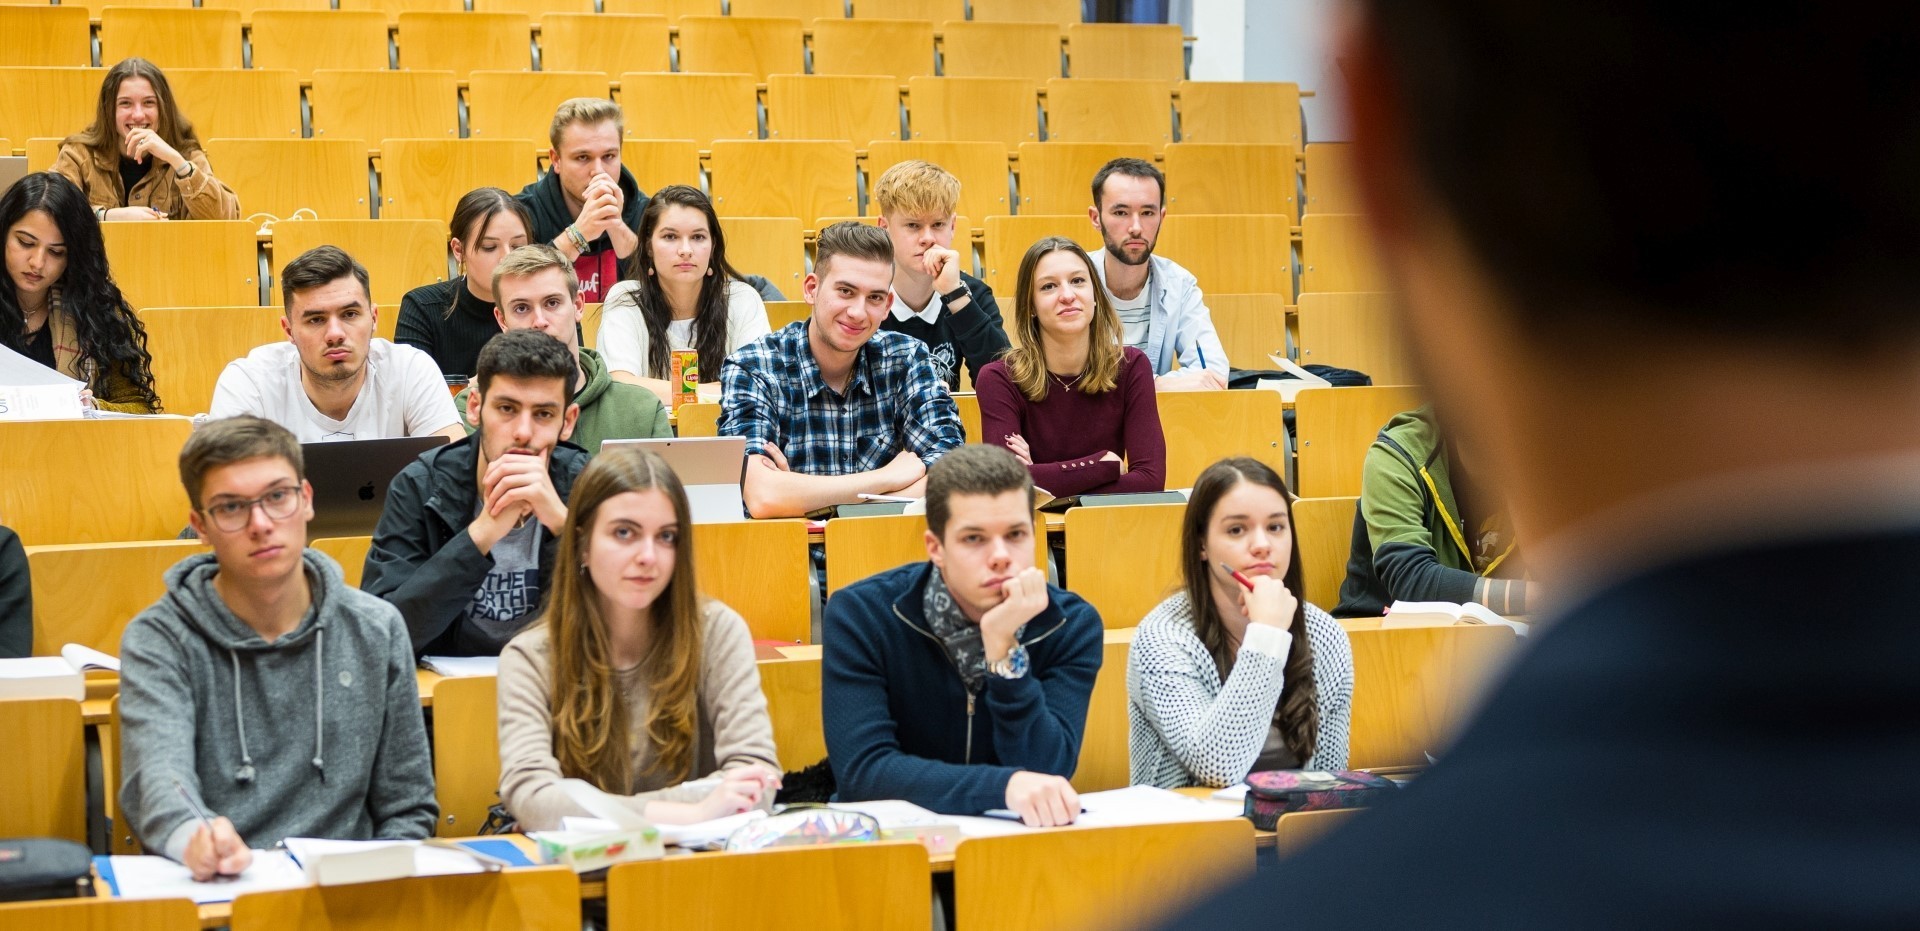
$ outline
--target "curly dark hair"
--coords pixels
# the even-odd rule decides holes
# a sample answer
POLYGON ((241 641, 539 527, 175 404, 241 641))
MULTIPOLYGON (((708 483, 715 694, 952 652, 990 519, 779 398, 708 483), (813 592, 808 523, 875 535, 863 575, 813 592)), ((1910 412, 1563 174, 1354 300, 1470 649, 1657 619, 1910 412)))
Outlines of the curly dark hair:
MULTIPOLYGON (((58 282, 63 312, 72 317, 82 359, 92 362, 89 385, 98 395, 109 372, 118 373, 131 381, 149 407, 157 413, 162 407, 155 391, 145 329, 111 276, 99 222, 80 189, 63 176, 53 172, 27 174, 0 198, 0 233, 7 233, 31 211, 46 212, 62 235, 66 249, 66 267, 58 282)), ((11 275, 0 274, 0 343, 15 351, 23 351, 25 319, 11 275)))

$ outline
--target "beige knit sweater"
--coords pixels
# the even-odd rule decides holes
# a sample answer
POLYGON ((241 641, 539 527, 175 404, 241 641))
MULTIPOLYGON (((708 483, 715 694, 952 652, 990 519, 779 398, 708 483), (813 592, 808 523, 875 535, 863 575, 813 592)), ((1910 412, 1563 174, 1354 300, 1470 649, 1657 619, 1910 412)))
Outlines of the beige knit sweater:
MULTIPOLYGON (((544 624, 515 636, 501 653, 498 673, 500 797, 524 831, 558 829, 562 816, 589 816, 559 786, 563 776, 554 753, 550 706, 550 671, 549 636, 544 624)), ((759 762, 779 771, 770 717, 761 687, 751 637, 743 618, 726 605, 710 600, 703 605, 704 645, 697 689, 698 709, 693 771, 702 778, 736 766, 759 762)), ((653 758, 653 748, 643 729, 649 703, 637 669, 617 673, 629 710, 632 771, 640 775, 653 758)), ((675 786, 644 775, 638 793, 619 797, 640 815, 650 800, 689 802, 705 797, 711 787, 683 783, 675 786)))

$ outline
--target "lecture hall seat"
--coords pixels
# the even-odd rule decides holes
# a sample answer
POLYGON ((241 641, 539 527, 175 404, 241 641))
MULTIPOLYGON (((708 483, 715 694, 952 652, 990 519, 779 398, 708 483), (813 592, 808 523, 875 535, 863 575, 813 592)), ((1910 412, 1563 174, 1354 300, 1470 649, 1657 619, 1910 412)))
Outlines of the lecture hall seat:
POLYGON ((971 15, 975 21, 1005 23, 1047 23, 1064 29, 1082 21, 1082 0, 970 0, 971 15))
POLYGON ((1172 81, 1081 78, 1055 78, 1045 83, 1048 136, 1049 141, 1145 145, 1157 152, 1173 140, 1172 81))
POLYGON ((1274 365, 1269 356, 1273 354, 1285 354, 1287 345, 1286 324, 1287 299, 1284 293, 1231 294, 1206 291, 1204 296, 1214 327, 1232 367, 1244 369, 1272 369, 1274 365))
POLYGON ((475 70, 469 76, 467 93, 469 138, 517 140, 543 152, 551 148, 551 129, 554 113, 562 102, 575 98, 610 99, 608 75, 600 72, 561 70, 562 63, 555 62, 542 72, 475 70))
POLYGON ((0 925, 49 931, 89 931, 124 928, 137 928, 143 931, 195 931, 201 927, 197 906, 189 899, 143 899, 88 898, 84 899, 50 900, 0 904, 0 925))
MULTIPOLYGON (((1366 454, 1378 434, 1394 415, 1419 407, 1426 400, 1418 387, 1376 386, 1365 387, 1311 388, 1300 390, 1295 401, 1298 481, 1295 493, 1304 497, 1337 497, 1361 494, 1361 474, 1366 454)), ((1271 394, 1267 392, 1225 392, 1229 394, 1271 394)))
POLYGON ((1297 498, 1292 503, 1292 526, 1301 556, 1303 585, 1308 602, 1330 613, 1337 607, 1350 556, 1354 517, 1358 502, 1358 497, 1332 497, 1328 498, 1297 498))
POLYGON ((662 915, 699 916, 684 926, 715 929, 748 928, 842 928, 866 931, 924 931, 929 921, 927 849, 915 840, 766 850, 747 855, 693 856, 616 864, 607 874, 607 931, 648 931, 663 927, 662 915))
POLYGON ((1291 224, 1299 223, 1299 174, 1294 148, 1284 145, 1179 142, 1165 147, 1162 166, 1167 178, 1167 210, 1180 214, 1275 214, 1287 216, 1291 224))
POLYGON ((1183 502, 1070 508, 1066 513, 1066 559, 1068 588, 1087 600, 1099 613, 1106 629, 1133 628, 1164 598, 1179 587, 1180 576, 1181 523, 1187 508, 1183 502), (1126 553, 1124 560, 1111 558, 1114 553, 1126 553))
POLYGON ((1292 219, 1285 215, 1199 214, 1170 211, 1164 215, 1155 252, 1179 263, 1195 276, 1204 292, 1216 290, 1225 293, 1279 293, 1291 298, 1293 294, 1291 235, 1292 219))
POLYGON ((679 22, 679 69, 689 73, 744 73, 763 83, 770 74, 804 74, 803 25, 801 19, 788 17, 683 16, 679 22))
POLYGON ((720 217, 782 217, 811 218, 857 213, 857 174, 854 145, 845 141, 766 140, 762 141, 718 141, 713 144, 708 162, 711 198, 720 217))
POLYGON ((669 24, 666 16, 585 12, 577 13, 548 12, 542 17, 539 43, 543 70, 595 72, 613 76, 634 70, 665 72, 670 70, 669 24))
POLYGON ((1307 197, 1305 212, 1324 214, 1362 214, 1365 210, 1350 144, 1315 142, 1305 146, 1305 181, 1307 197))
POLYGON ((1300 361, 1349 368, 1367 373, 1376 385, 1414 385, 1418 379, 1395 308, 1393 295, 1377 292, 1318 292, 1300 295, 1298 318, 1300 361))
POLYGON ((52 67, 86 67, 92 64, 89 12, 80 5, 67 6, 39 5, 35 6, 0 6, 0 60, 14 66, 52 67))
POLYGON ((376 310, 376 329, 383 338, 393 339, 402 297, 413 288, 445 280, 449 278, 448 223, 444 220, 386 218, 378 220, 362 219, 283 220, 272 228, 271 265, 277 277, 286 264, 310 249, 323 244, 336 245, 353 255, 369 272, 371 294, 376 310))
POLYGON ((254 68, 293 69, 301 81, 312 82, 316 69, 357 70, 385 70, 389 64, 388 23, 385 14, 379 11, 267 9, 253 14, 250 35, 254 68))
MULTIPOLYGON (((147 331, 156 389, 170 413, 196 414, 209 412, 217 379, 231 361, 245 356, 256 347, 286 340, 282 324, 285 315, 281 307, 218 306, 214 307, 167 307, 142 309, 137 312, 147 331)), ((184 512, 178 519, 185 526, 184 512)))
POLYGON ((167 72, 175 68, 216 68, 236 70, 242 68, 241 17, 237 11, 193 8, 171 9, 109 6, 101 10, 99 33, 101 61, 109 66, 129 57, 145 57, 167 72))
POLYGON ((304 209, 323 219, 365 219, 371 217, 366 143, 356 138, 301 139, 297 138, 216 138, 206 141, 206 153, 218 176, 237 194, 243 216, 263 214, 282 219, 290 217, 304 209))
POLYGON ((935 75, 935 40, 933 23, 927 20, 862 18, 858 19, 822 19, 812 22, 813 75, 888 75, 901 84, 911 78, 935 75))
POLYGON ((700 145, 690 139, 668 139, 628 138, 622 142, 621 151, 622 166, 632 173, 641 189, 651 194, 666 186, 678 184, 699 187, 700 179, 700 145))
POLYGON ((939 26, 943 76, 955 77, 989 77, 1020 78, 1039 83, 1062 76, 1060 27, 1048 24, 948 20, 939 26))
POLYGON ((203 142, 217 138, 239 138, 297 140, 302 137, 299 75, 291 69, 213 69, 181 68, 165 71, 179 109, 192 121, 196 134, 203 142))
POLYGON ((1126 681, 1128 657, 1136 629, 1133 625, 1117 628, 1109 621, 1104 633, 1103 660, 1090 697, 1079 757, 1071 781, 1076 790, 1082 793, 1123 788, 1131 784, 1129 745, 1128 695, 1126 681))
POLYGON ((1182 142, 1273 144, 1293 146, 1297 150, 1304 145, 1300 116, 1300 90, 1296 84, 1279 82, 1198 81, 1187 80, 1178 85, 1182 142))
POLYGON ((1078 214, 1084 219, 1088 208, 1092 206, 1091 181, 1100 168, 1113 158, 1128 157, 1152 160, 1154 149, 1149 144, 1048 141, 1020 144, 1017 164, 1021 214, 1078 214))
POLYGON ((531 21, 525 13, 436 12, 404 12, 399 15, 395 41, 401 68, 407 70, 452 70, 458 80, 466 80, 472 71, 484 69, 531 71, 531 21))
POLYGON ((458 138, 458 90, 454 73, 449 70, 320 70, 314 71, 309 95, 313 139, 358 139, 373 147, 388 138, 426 139, 441 138, 451 140, 458 138))
POLYGON ((92 121, 105 68, 0 67, 0 130, 18 146, 23 146, 28 139, 43 138, 60 139, 82 130, 92 121))
POLYGON ((956 927, 1020 931, 1153 926, 1153 919, 1189 900, 1254 872, 1252 825, 1243 818, 1229 820, 1056 831, 1036 831, 967 840, 956 848, 953 871, 956 927), (1023 891, 1009 896, 1012 887, 1023 891))
MULTIPOLYGON (((8 787, 9 804, 0 805, 0 836, 57 838, 85 844, 88 840, 86 810, 85 735, 79 703, 69 699, 0 699, 0 717, 7 721, 9 752, 0 756, 0 784, 8 787)), ((5 912, 0 912, 0 921, 8 918, 5 912)))
POLYGON ((725 74, 651 73, 623 72, 619 78, 619 98, 625 114, 625 134, 627 138, 689 138, 705 148, 720 140, 754 140, 758 138, 757 93, 755 77, 744 73, 725 74))
POLYGON ((108 221, 101 226, 110 265, 126 299, 135 308, 177 306, 247 306, 261 303, 255 225, 245 220, 199 220, 190 222, 108 221), (193 274, 181 274, 178 265, 181 256, 193 256, 193 274))
POLYGON ((1349 292, 1390 290, 1392 286, 1378 263, 1378 248, 1365 217, 1357 214, 1318 214, 1309 212, 1301 218, 1301 292, 1349 292))
POLYGON ((1185 78, 1185 52, 1181 26, 1164 24, 1072 23, 1066 26, 1068 73, 1072 78, 1141 79, 1177 82, 1185 78))
POLYGON ((1043 237, 1060 236, 1072 239, 1090 252, 1101 249, 1101 233, 1092 226, 1084 212, 1037 215, 1023 212, 1020 216, 990 216, 985 219, 981 278, 991 287, 1002 306, 1010 337, 1014 337, 1011 309, 1015 302, 1019 268, 1024 255, 1033 244, 1043 237))
POLYGON ((920 20, 938 24, 947 21, 963 21, 966 17, 965 0, 855 0, 853 7, 853 17, 867 19, 920 20))
POLYGON ((912 139, 925 142, 994 142, 1004 147, 1003 158, 1025 143, 1039 141, 1039 81, 1015 77, 915 77, 908 80, 908 100, 912 139))
MULTIPOLYGON (((473 12, 504 13, 515 13, 528 15, 533 26, 544 28, 545 18, 555 14, 592 15, 596 13, 595 0, 473 0, 473 12)), ((559 67, 570 69, 575 66, 562 62, 559 67)))
POLYGON ((387 138, 381 142, 380 171, 381 219, 400 218, 427 219, 447 223, 459 199, 474 188, 496 185, 513 194, 538 178, 537 159, 523 141, 505 140, 387 138))
POLYGON ((306 887, 241 895, 233 901, 231 931, 280 931, 295 927, 307 931, 376 931, 380 929, 457 928, 463 931, 577 931, 580 926, 580 879, 566 866, 546 866, 482 873, 416 877, 402 881, 306 887))
POLYGON ((1167 450, 1166 488, 1190 488, 1207 466, 1230 456, 1247 456, 1263 462, 1280 474, 1285 474, 1283 403, 1278 392, 1253 390, 1159 392, 1155 398, 1167 450))
POLYGON ((756 274, 766 277, 788 298, 800 298, 806 269, 807 254, 803 231, 803 221, 793 216, 771 216, 767 217, 722 217, 722 227, 727 238, 729 263, 745 274, 756 274))
POLYGON ((848 139, 863 147, 871 141, 899 141, 902 122, 902 107, 898 80, 888 75, 824 75, 774 74, 767 79, 766 113, 769 140, 848 139))
POLYGON ((373 11, 382 14, 390 27, 397 26, 401 14, 411 12, 458 12, 464 9, 464 0, 338 0, 339 11, 373 11))
POLYGON ((758 18, 781 17, 793 17, 810 24, 818 19, 835 20, 843 19, 846 15, 847 0, 729 0, 728 15, 735 17, 758 18))

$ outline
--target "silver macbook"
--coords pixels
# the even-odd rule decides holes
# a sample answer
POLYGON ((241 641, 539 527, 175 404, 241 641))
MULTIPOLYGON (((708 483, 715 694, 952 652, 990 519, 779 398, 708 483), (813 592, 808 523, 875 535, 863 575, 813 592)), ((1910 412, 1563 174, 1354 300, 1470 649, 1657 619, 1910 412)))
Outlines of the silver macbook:
POLYGON ((445 436, 431 436, 307 443, 301 445, 307 476, 314 490, 314 518, 308 525, 308 539, 372 535, 382 513, 391 480, 403 469, 426 452, 450 442, 445 436))
POLYGON ((28 174, 27 160, 26 156, 15 156, 0 154, 0 197, 4 195, 10 187, 28 174))
POLYGON ((741 484, 745 462, 745 437, 693 437, 607 440, 602 443, 602 451, 617 446, 650 450, 661 456, 680 480, 688 496, 692 519, 696 523, 734 522, 747 519, 742 496, 741 484))

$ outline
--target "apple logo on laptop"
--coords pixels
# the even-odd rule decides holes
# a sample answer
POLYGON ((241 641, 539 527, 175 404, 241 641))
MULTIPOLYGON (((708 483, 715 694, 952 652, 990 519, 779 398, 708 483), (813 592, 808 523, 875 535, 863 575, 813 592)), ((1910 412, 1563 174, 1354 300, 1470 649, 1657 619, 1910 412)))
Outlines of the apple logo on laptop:
POLYGON ((375 483, 370 481, 358 489, 358 496, 361 501, 372 501, 375 497, 375 483))

